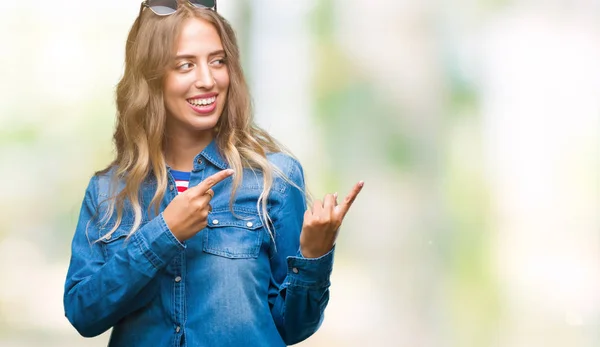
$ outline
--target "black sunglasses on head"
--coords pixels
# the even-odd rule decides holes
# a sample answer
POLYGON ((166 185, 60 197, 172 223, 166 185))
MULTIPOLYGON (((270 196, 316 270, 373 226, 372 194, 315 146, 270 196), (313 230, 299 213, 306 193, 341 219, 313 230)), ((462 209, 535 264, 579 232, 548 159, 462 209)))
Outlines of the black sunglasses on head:
MULTIPOLYGON (((164 16, 172 14, 176 12, 178 7, 178 0, 146 0, 142 2, 142 8, 140 9, 140 13, 144 6, 148 8, 157 15, 164 16)), ((210 9, 217 12, 217 0, 188 0, 187 2, 191 5, 198 8, 203 8, 210 9)))

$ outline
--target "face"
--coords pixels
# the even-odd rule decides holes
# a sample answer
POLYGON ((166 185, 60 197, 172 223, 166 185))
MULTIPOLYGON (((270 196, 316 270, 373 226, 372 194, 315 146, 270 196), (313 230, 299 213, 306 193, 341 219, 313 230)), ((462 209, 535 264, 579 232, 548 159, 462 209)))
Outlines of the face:
POLYGON ((167 130, 171 135, 186 133, 198 136, 212 132, 223 111, 229 85, 229 75, 225 60, 225 55, 220 38, 215 28, 209 22, 194 18, 187 20, 184 24, 176 45, 176 56, 167 70, 164 82, 164 98, 167 111, 167 130))

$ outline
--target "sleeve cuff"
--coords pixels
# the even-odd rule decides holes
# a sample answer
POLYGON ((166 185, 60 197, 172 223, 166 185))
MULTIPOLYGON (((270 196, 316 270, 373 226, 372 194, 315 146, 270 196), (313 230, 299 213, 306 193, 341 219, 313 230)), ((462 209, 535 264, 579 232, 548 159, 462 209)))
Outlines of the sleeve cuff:
POLYGON ((322 256, 317 258, 304 258, 298 249, 298 255, 294 257, 292 256, 288 257, 287 260, 288 269, 287 278, 288 285, 293 286, 321 288, 330 286, 330 277, 333 266, 335 246, 329 252, 322 256))
POLYGON ((164 220, 162 213, 155 218, 134 234, 142 252, 153 266, 158 269, 163 268, 180 251, 186 248, 172 233, 164 220))

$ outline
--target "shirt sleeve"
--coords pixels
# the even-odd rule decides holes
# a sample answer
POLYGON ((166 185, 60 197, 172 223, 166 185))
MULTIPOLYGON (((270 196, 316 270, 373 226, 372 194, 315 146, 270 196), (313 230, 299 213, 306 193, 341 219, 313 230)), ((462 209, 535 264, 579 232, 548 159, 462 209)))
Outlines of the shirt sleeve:
POLYGON ((154 281, 156 274, 168 264, 179 251, 185 248, 173 235, 168 228, 161 214, 150 221, 128 238, 114 255, 106 259, 101 243, 94 240, 100 233, 97 220, 98 210, 98 177, 94 176, 87 187, 80 211, 78 222, 72 242, 70 263, 65 283, 64 300, 65 315, 81 335, 87 337, 97 336, 112 327, 122 318, 147 304, 159 291, 158 282, 154 281))
POLYGON ((304 189, 304 179, 301 165, 294 160, 287 176, 298 188, 288 183, 285 190, 273 194, 270 216, 273 223, 274 241, 271 248, 270 261, 272 275, 269 290, 269 302, 273 318, 280 334, 286 344, 294 344, 304 340, 316 332, 323 320, 325 311, 329 298, 330 277, 333 265, 334 249, 319 258, 304 258, 300 252, 299 240, 306 204, 304 189))

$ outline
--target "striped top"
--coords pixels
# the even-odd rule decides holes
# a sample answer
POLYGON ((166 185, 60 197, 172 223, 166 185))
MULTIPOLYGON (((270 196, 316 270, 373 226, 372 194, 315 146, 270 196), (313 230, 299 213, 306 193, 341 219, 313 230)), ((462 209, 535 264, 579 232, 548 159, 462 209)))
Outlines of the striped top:
POLYGON ((176 186, 179 194, 180 193, 181 193, 188 189, 189 181, 191 172, 178 171, 176 170, 172 170, 170 171, 175 181, 176 186))

